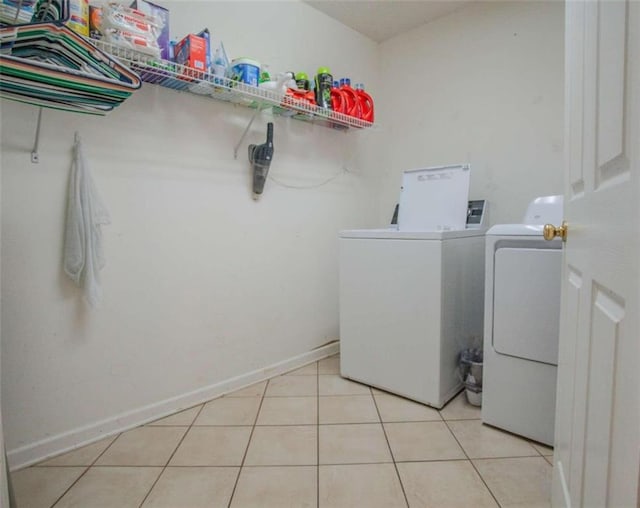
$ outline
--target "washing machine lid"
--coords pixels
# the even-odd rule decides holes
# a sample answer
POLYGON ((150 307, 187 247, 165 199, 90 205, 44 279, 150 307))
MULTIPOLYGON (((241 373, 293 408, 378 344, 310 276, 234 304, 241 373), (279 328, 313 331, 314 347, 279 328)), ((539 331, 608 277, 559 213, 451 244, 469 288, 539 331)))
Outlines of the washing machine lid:
POLYGON ((339 233, 339 238, 350 239, 383 239, 406 240, 443 240, 472 237, 485 236, 485 230, 481 229, 469 229, 454 231, 400 231, 396 229, 361 229, 357 230, 344 230, 339 233))
POLYGON ((491 227, 487 232, 487 236, 537 236, 542 237, 543 233, 543 225, 539 224, 538 225, 526 224, 499 224, 491 227))
POLYGON ((467 220, 470 166, 468 163, 455 165, 424 168, 403 171, 401 194, 399 200, 398 227, 399 231, 446 231, 465 230, 467 220))

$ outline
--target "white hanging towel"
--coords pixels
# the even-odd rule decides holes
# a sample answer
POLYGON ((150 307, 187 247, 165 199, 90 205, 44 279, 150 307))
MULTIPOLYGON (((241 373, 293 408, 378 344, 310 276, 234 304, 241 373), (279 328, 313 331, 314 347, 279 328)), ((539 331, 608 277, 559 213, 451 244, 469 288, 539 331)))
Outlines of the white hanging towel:
POLYGON ((102 296, 99 276, 99 272, 105 265, 103 249, 101 226, 110 223, 110 215, 97 191, 90 171, 86 162, 79 135, 75 134, 74 152, 69 183, 65 234, 64 257, 64 270, 83 291, 85 299, 92 309, 98 305, 102 296))

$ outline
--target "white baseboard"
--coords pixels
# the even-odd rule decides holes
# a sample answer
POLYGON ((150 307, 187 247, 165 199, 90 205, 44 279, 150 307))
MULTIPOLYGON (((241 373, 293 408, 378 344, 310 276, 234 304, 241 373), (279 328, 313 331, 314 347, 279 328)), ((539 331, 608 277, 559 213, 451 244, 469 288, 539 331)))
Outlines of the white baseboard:
POLYGON ((95 442, 105 438, 150 422, 226 394, 306 365, 339 352, 339 342, 335 341, 310 351, 283 361, 251 372, 134 410, 36 442, 7 452, 9 466, 11 471, 23 468, 49 458, 95 442))

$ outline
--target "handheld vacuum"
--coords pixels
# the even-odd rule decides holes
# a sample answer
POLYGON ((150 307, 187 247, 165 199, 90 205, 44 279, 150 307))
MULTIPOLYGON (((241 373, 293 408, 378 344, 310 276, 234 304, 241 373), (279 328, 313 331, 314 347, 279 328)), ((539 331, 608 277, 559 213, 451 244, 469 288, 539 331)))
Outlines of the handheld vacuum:
POLYGON ((248 150, 249 160, 252 166, 253 172, 253 199, 257 200, 263 191, 266 180, 274 152, 273 137, 273 122, 267 123, 267 138, 265 143, 260 145, 250 144, 248 150))

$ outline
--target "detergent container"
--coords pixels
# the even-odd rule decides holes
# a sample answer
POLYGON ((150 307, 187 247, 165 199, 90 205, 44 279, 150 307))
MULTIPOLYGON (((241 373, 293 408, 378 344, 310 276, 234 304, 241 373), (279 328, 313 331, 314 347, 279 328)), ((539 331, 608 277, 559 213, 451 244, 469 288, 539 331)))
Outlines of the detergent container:
POLYGON ((372 98, 369 94, 365 92, 363 83, 356 85, 356 93, 360 100, 361 112, 361 119, 370 122, 374 123, 374 103, 372 98))
POLYGON ((251 59, 242 57, 232 60, 229 70, 229 78, 232 80, 241 82, 253 86, 258 86, 260 74, 260 63, 251 59))
POLYGON ((332 109, 331 96, 331 90, 333 82, 333 78, 328 67, 320 67, 315 78, 315 84, 316 102, 318 106, 327 109, 332 109))
POLYGON ((302 72, 298 72, 295 76, 296 84, 299 90, 310 90, 310 84, 307 73, 302 72))

